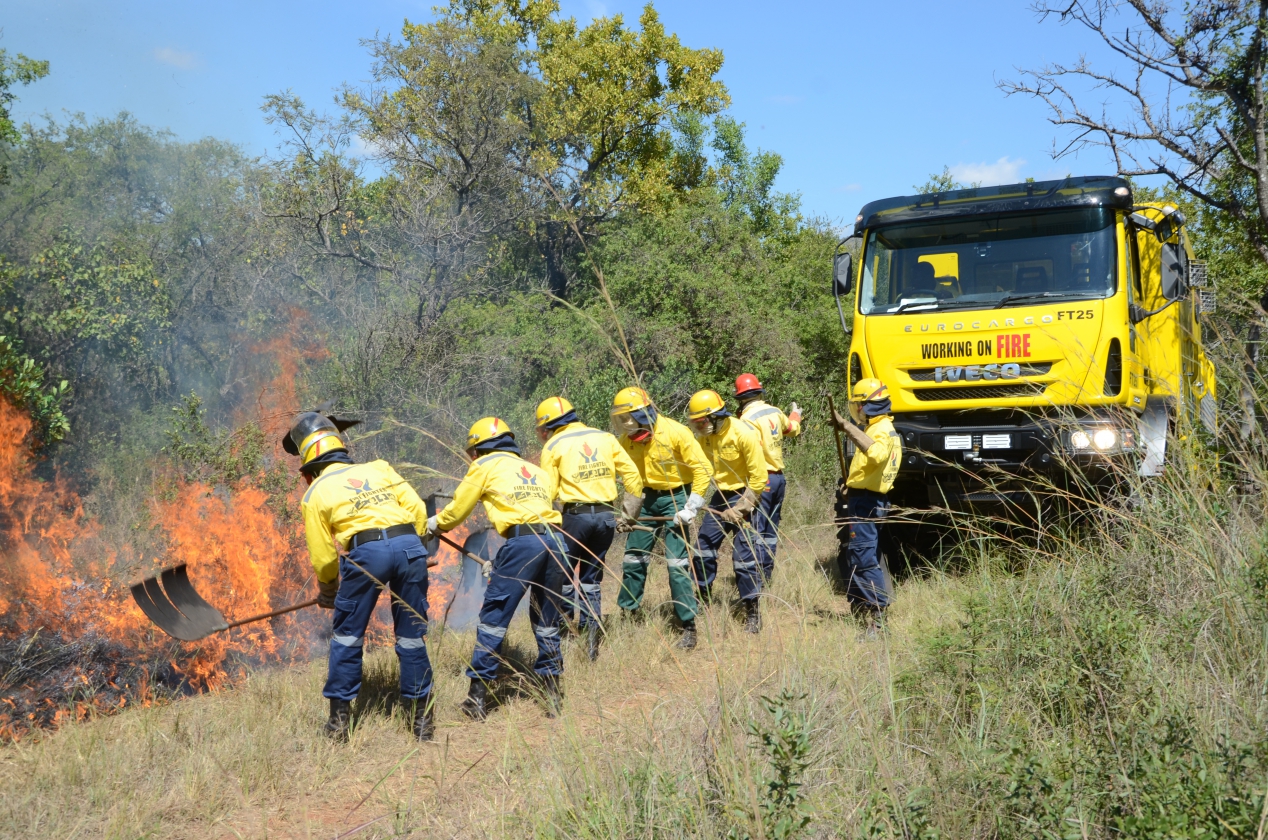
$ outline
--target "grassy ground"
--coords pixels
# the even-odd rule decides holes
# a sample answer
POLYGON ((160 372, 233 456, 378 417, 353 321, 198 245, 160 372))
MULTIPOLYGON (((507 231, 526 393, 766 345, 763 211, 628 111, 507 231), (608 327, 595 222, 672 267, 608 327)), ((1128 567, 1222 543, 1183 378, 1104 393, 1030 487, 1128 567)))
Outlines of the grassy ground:
MULTIPOLYGON (((527 684, 510 679, 498 691, 505 701, 485 724, 469 723, 459 712, 471 634, 432 635, 439 704, 437 742, 416 746, 390 700, 396 670, 390 649, 371 651, 360 720, 350 745, 329 744, 321 735, 323 664, 258 674, 233 690, 66 727, 45 739, 0 750, 0 834, 13 837, 905 837, 1263 837, 1268 818, 1266 708, 1268 537, 1262 499, 1234 494, 1178 470, 1130 508, 1095 518, 1080 530, 1029 548, 988 545, 962 553, 957 575, 930 574, 901 583, 885 637, 865 638, 820 565, 833 551, 831 528, 803 512, 828 510, 826 498, 796 499, 759 637, 743 634, 724 601, 702 616, 700 649, 681 654, 664 605, 638 623, 614 621, 598 663, 585 662, 577 645, 568 647, 565 714, 547 721, 527 684)), ((514 660, 532 662, 532 634, 520 619, 508 637, 514 660)), ((648 603, 668 598, 663 566, 658 566, 648 603)), ((614 610, 614 580, 604 596, 614 610)))

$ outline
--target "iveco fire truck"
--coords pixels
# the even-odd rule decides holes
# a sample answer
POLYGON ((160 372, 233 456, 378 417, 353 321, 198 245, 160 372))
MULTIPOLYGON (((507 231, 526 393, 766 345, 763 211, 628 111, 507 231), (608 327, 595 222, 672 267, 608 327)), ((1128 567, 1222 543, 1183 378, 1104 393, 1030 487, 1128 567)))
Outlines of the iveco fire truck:
POLYGON ((1147 476, 1163 471, 1169 434, 1188 434, 1200 426, 1214 435, 1216 424, 1215 373, 1202 348, 1202 313, 1214 304, 1205 285, 1205 265, 1194 260, 1181 213, 1169 204, 1135 204, 1130 183, 1115 177, 1071 177, 1065 179, 892 198, 866 203, 856 218, 854 235, 843 242, 834 260, 834 287, 844 327, 846 306, 854 313, 848 379, 877 377, 888 385, 905 454, 890 500, 907 509, 978 509, 985 505, 1025 504, 1037 473, 1059 485, 1075 471, 1082 476, 1128 471, 1147 476))

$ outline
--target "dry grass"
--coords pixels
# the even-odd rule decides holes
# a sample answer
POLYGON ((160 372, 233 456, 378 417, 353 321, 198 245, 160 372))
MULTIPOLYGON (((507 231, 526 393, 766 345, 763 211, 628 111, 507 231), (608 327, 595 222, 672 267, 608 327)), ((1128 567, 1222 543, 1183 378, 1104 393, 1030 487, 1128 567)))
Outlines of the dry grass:
MULTIPOLYGON (((675 650, 664 565, 655 567, 644 621, 613 621, 598 663, 587 663, 578 645, 567 643, 564 715, 547 721, 526 680, 509 679, 499 692, 505 701, 483 725, 469 722, 459 713, 471 633, 429 638, 437 673, 438 739, 427 746, 412 743, 401 711, 390 706, 396 666, 389 648, 370 651, 362 714, 350 745, 334 745, 321 736, 323 663, 257 674, 233 690, 65 727, 41 740, 0 749, 0 835, 16 837, 788 837, 770 814, 772 763, 755 736, 774 731, 762 699, 786 692, 808 751, 799 791, 811 823, 797 837, 981 837, 1262 836, 1268 825, 1268 634, 1268 525, 1263 497, 1235 492, 1229 475, 1245 486, 1268 486, 1268 471, 1255 464, 1220 467, 1199 452, 1128 506, 1103 510, 1076 529, 1027 547, 978 541, 955 578, 936 573, 901 583, 885 637, 864 638, 822 566, 834 554, 833 529, 815 517, 830 506, 819 492, 797 488, 760 636, 745 635, 729 612, 731 589, 701 617, 701 647, 687 655, 675 650)), ((534 641, 522 618, 507 636, 512 660, 531 663, 534 641)), ((614 613, 615 579, 605 586, 605 608, 614 613)))
MULTIPOLYGON (((499 691, 507 700, 484 725, 470 722, 457 709, 468 685, 461 672, 474 640, 471 633, 429 638, 437 676, 438 738, 420 747, 410 740, 402 711, 385 702, 396 679, 391 649, 370 650, 362 700, 369 700, 348 746, 332 745, 322 736, 324 663, 256 674, 232 690, 70 726, 35 742, 0 750, 0 834, 11 837, 331 837, 377 819, 354 837, 422 836, 499 837, 590 832, 622 836, 639 824, 689 836, 730 818, 712 812, 710 803, 678 801, 723 786, 749 799, 756 794, 744 734, 730 717, 750 714, 761 695, 815 686, 813 703, 853 707, 851 718, 828 722, 863 751, 889 713, 889 673, 912 636, 949 617, 953 583, 941 580, 905 584, 886 639, 865 641, 818 563, 834 553, 832 530, 821 525, 788 529, 759 637, 744 634, 722 598, 700 620, 701 646, 687 655, 673 648, 677 638, 664 606, 651 608, 642 623, 613 619, 598 663, 588 663, 577 645, 566 643, 565 713, 547 721, 530 691, 508 684, 499 691), (569 825, 600 803, 610 825, 569 825), (679 824, 694 811, 699 825, 679 824)), ((818 762, 808 781, 810 792, 848 782, 848 757, 818 762)), ((507 639, 514 658, 531 663, 533 639, 525 621, 518 618, 507 639)), ((663 564, 654 568, 648 606, 669 598, 663 564)), ((615 612, 615 581, 609 576, 604 592, 606 611, 615 612)))

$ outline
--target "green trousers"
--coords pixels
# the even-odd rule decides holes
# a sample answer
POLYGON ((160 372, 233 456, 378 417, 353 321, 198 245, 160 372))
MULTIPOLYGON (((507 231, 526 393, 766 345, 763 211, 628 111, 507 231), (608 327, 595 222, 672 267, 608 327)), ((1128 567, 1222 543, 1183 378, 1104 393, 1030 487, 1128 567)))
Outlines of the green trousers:
MULTIPOLYGON (((675 522, 643 523, 653 527, 655 531, 632 531, 627 534, 618 604, 621 609, 631 611, 638 608, 643 597, 651 554, 658 537, 663 538, 668 567, 669 582, 676 615, 682 623, 694 620, 697 610, 695 587, 691 574, 686 529, 675 522)), ((671 517, 684 508, 688 497, 688 489, 684 486, 671 491, 647 489, 644 494, 639 517, 671 517)))

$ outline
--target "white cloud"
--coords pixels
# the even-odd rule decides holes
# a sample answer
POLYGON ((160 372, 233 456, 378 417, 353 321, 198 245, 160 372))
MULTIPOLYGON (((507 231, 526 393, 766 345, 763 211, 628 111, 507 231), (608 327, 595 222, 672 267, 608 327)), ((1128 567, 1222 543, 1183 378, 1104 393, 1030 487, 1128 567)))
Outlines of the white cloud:
POLYGON ((992 163, 960 163, 950 167, 951 174, 957 181, 966 185, 975 184, 990 186, 1021 182, 1021 169, 1027 162, 1023 159, 1011 159, 1006 155, 992 163))
POLYGON ((850 192, 855 192, 861 190, 861 185, 857 183, 850 183, 837 187, 834 191, 843 193, 850 192))
POLYGON ((154 49, 154 58, 161 63, 166 64, 184 70, 191 70, 201 66, 201 59, 196 53, 183 51, 170 47, 162 47, 154 49))

